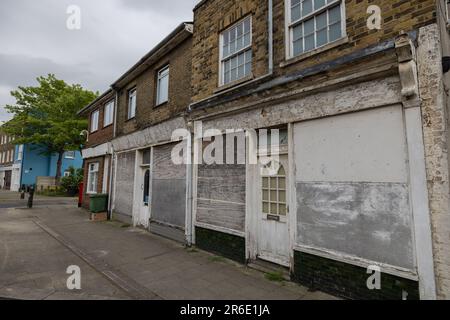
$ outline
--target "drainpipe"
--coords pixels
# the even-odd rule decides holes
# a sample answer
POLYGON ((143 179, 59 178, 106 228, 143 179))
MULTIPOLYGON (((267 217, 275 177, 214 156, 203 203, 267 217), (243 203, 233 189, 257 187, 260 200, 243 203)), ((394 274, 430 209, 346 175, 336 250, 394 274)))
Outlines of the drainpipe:
POLYGON ((186 186, 187 188, 186 193, 187 197, 186 202, 186 224, 187 230, 186 234, 188 247, 192 245, 194 241, 193 237, 194 233, 193 208, 193 191, 192 193, 193 185, 193 165, 194 167, 193 158, 193 150, 192 146, 193 142, 193 135, 190 133, 186 141, 187 143, 187 149, 188 159, 186 178, 186 186))
MULTIPOLYGON (((109 187, 108 192, 109 190, 108 205, 108 218, 112 221, 113 215, 113 187, 115 181, 114 170, 115 164, 114 150, 111 142, 108 142, 110 148, 110 152, 109 171, 109 187)), ((113 133, 113 140, 116 136, 117 132, 117 115, 118 105, 119 93, 117 89, 111 88, 115 91, 114 113, 113 122, 114 120, 113 133)))
POLYGON ((268 61, 269 59, 268 66, 268 74, 272 75, 273 71, 273 66, 274 62, 273 53, 273 0, 268 0, 268 52, 268 61))

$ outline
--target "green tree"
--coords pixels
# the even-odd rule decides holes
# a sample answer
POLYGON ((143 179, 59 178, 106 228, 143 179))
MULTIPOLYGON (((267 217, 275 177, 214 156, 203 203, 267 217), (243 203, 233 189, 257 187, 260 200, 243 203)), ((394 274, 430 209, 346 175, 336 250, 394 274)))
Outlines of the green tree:
POLYGON ((78 84, 70 85, 50 74, 46 77, 37 77, 38 87, 20 87, 10 93, 16 100, 15 105, 9 105, 5 107, 8 112, 13 114, 13 119, 4 125, 4 131, 16 138, 15 144, 32 144, 40 147, 45 155, 58 155, 57 167, 55 175, 57 182, 61 177, 61 169, 63 157, 65 151, 81 150, 86 139, 80 133, 88 128, 88 121, 77 115, 79 110, 93 101, 99 94, 84 89, 78 84))

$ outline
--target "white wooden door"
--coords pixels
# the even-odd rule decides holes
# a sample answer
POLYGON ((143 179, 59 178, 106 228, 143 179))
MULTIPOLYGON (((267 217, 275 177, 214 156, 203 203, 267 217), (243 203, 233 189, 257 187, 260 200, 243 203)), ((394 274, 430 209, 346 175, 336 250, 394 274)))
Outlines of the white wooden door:
POLYGON ((275 160, 265 166, 261 165, 258 174, 259 202, 258 206, 259 210, 258 219, 257 258, 285 266, 290 266, 290 250, 288 209, 288 155, 280 155, 279 160, 275 160), (269 170, 268 166, 275 169, 269 170))

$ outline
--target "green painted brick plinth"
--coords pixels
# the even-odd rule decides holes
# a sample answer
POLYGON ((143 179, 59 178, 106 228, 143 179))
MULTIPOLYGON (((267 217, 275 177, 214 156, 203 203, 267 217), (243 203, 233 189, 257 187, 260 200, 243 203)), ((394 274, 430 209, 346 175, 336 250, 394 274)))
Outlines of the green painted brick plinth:
POLYGON ((419 300, 419 287, 418 282, 398 277, 393 275, 382 273, 381 278, 381 290, 369 290, 367 287, 367 280, 370 276, 365 268, 360 267, 310 254, 294 251, 294 272, 292 279, 302 285, 347 299, 362 300, 402 300, 404 290, 408 293, 408 300, 419 300))
POLYGON ((223 256, 227 258, 244 264, 246 262, 245 245, 245 238, 220 232, 198 227, 196 227, 196 246, 201 249, 207 251, 223 256))

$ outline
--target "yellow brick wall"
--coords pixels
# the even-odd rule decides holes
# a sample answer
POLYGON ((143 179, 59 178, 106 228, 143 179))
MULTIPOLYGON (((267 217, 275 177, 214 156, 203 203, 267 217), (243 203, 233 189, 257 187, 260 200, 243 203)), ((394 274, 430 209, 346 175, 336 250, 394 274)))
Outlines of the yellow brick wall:
MULTIPOLYGON (((280 64, 286 61, 285 52, 285 0, 274 0, 274 71, 276 75, 286 74, 342 56, 392 38, 398 35, 400 31, 411 31, 434 22, 436 14, 435 0, 345 0, 347 33, 349 42, 335 48, 282 68, 280 64), (381 9, 383 21, 381 30, 368 30, 367 25, 368 16, 367 9, 370 5, 378 5, 381 9)), ((218 91, 219 53, 219 35, 224 29, 248 15, 253 15, 253 74, 255 78, 267 74, 268 55, 267 34, 267 0, 230 0, 226 1, 216 0, 209 0, 200 5, 194 12, 193 65, 192 83, 193 87, 193 103, 211 96, 218 91)))

